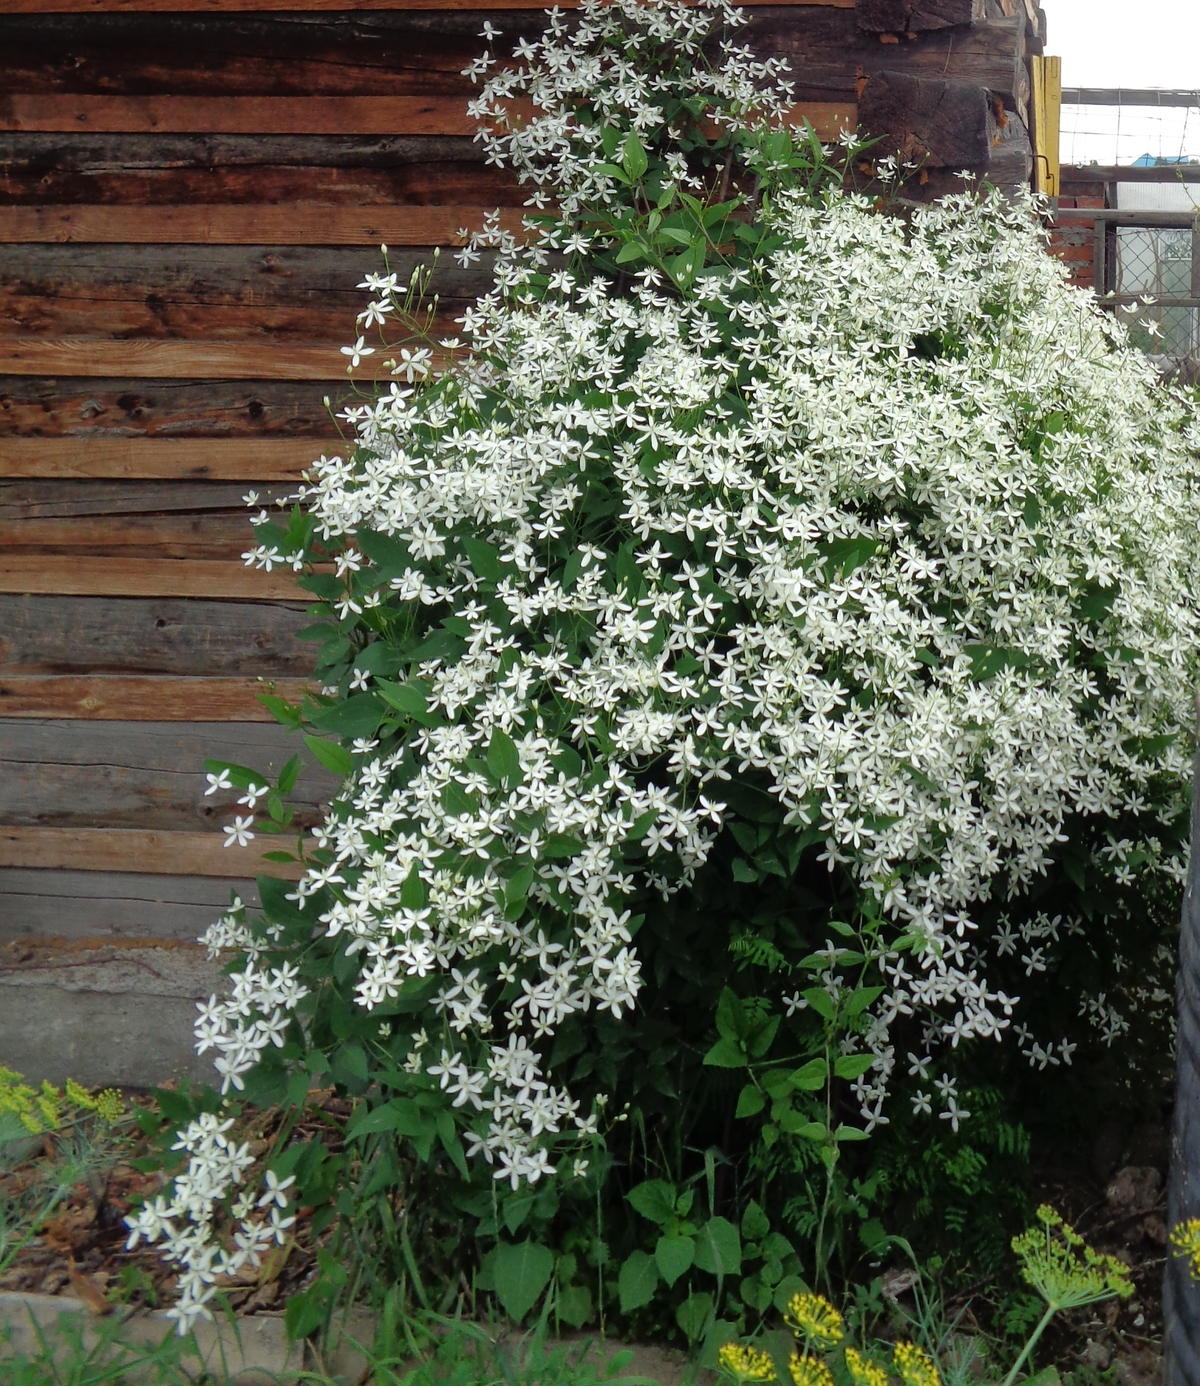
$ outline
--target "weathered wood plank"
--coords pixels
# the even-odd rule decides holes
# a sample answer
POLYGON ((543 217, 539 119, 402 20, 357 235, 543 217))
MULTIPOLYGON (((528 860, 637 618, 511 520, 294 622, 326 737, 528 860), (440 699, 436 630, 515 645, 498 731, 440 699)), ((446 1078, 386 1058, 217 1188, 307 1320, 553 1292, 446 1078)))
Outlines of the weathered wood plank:
MULTIPOLYGON (((183 477, 177 480, 120 481, 87 478, 79 479, 13 480, 0 478, 0 522, 85 518, 164 516, 176 512, 203 514, 224 513, 241 515, 248 536, 251 513, 244 498, 249 494, 239 485, 228 482, 193 481, 183 477)), ((295 489, 277 482, 254 490, 260 505, 289 495, 295 489)), ((97 521, 98 533, 110 522, 104 518, 97 521)))
MULTIPOLYGON (((67 93, 47 95, 11 94, 0 98, 0 130, 24 132, 72 132, 82 130, 109 133, 140 133, 309 134, 407 134, 456 136, 473 135, 478 127, 461 97, 422 96, 412 97, 286 97, 114 96, 67 93)), ((837 103, 803 102, 790 109, 792 123, 809 122, 822 138, 835 136, 851 118, 849 107, 837 103)))
POLYGON ((906 33, 959 25, 969 25, 984 20, 991 11, 986 0, 855 0, 855 14, 859 27, 874 32, 906 33))
POLYGON ((977 84, 916 77, 904 72, 885 71, 872 76, 866 83, 859 99, 864 128, 882 141, 879 153, 894 153, 921 166, 959 169, 980 167, 988 164, 996 122, 987 91, 977 84))
POLYGON ((101 526, 91 517, 0 520, 0 550, 15 555, 33 554, 52 555, 70 554, 109 557, 132 555, 148 559, 216 559, 237 560, 254 541, 244 514, 213 513, 200 515, 180 514, 107 517, 101 526))
POLYGON ((1062 88, 1062 103, 1070 105, 1089 105, 1157 107, 1191 107, 1200 106, 1200 89, 1160 88, 1110 88, 1073 86, 1062 88))
POLYGON ((298 601, 305 598, 291 571, 262 572, 231 561, 173 560, 44 556, 17 556, 0 554, 0 592, 90 596, 166 596, 298 601))
POLYGON ((162 479, 178 484, 188 480, 205 481, 272 482, 297 479, 319 454, 335 455, 343 445, 341 439, 246 439, 34 438, 0 437, 0 478, 68 478, 74 480, 113 478, 121 480, 162 479))
POLYGON ((121 872, 44 871, 12 868, 0 871, 0 941, 35 936, 74 939, 196 939, 228 906, 233 893, 250 906, 258 901, 254 881, 234 878, 137 875, 121 872))
MULTIPOLYGON (((346 12, 404 10, 454 11, 521 10, 532 8, 526 0, 6 0, 9 12, 15 14, 88 13, 153 13, 165 11, 195 13, 234 13, 246 11, 346 12)), ((788 0, 793 5, 851 9, 855 0, 788 0)), ((578 7, 579 0, 560 0, 559 8, 572 9, 578 7)), ((750 7, 767 2, 763 0, 743 0, 750 7)))
MULTIPOLYGON (((483 206, 420 207, 416 206, 347 207, 327 204, 290 202, 286 204, 155 206, 152 216, 141 206, 0 206, 0 243, 103 243, 173 245, 372 246, 429 246, 462 244, 464 232, 480 227, 487 209, 483 206)), ((514 232, 521 228, 522 208, 507 208, 502 211, 501 223, 514 232)))
MULTIPOLYGON (((260 742, 245 734, 247 729, 208 724, 112 723, 100 725, 89 721, 25 722, 0 720, 0 823, 17 826, 145 828, 159 830, 195 830, 220 827, 237 815, 253 815, 234 790, 206 796, 205 758, 224 759, 275 774, 296 747, 274 727, 257 727, 260 742)), ((323 806, 337 789, 330 776, 310 774, 301 778, 289 800, 297 810, 297 827, 319 822, 323 806)))
MULTIPOLYGON (((321 380, 331 382, 345 380, 347 358, 334 346, 296 343, 191 341, 143 338, 112 341, 83 336, 52 339, 3 335, 0 339, 0 373, 60 376, 189 379, 206 376, 233 379, 321 380)), ((368 379, 387 372, 378 355, 363 359, 355 374, 368 379)))
MULTIPOLYGON (((306 605, 205 599, 21 596, 0 594, 0 670, 8 678, 18 675, 79 676, 97 680, 95 689, 85 691, 77 684, 61 694, 80 692, 89 707, 73 714, 63 710, 75 703, 61 702, 50 715, 102 716, 104 706, 120 708, 122 698, 142 697, 137 717, 155 717, 151 693, 158 688, 164 704, 187 708, 189 698, 208 707, 228 694, 243 711, 214 710, 211 717, 237 716, 246 721, 256 717, 253 679, 260 675, 305 678, 313 666, 313 645, 296 637, 311 621, 306 605), (109 675, 145 676, 134 681, 144 692, 106 682, 109 675), (197 681, 176 686, 158 676, 179 676, 197 681), (206 679, 235 680, 225 692, 206 679)), ((157 716, 174 720, 182 713, 163 709, 157 716)), ((41 697, 26 684, 26 697, 41 697)), ((204 714, 197 710, 188 715, 194 720, 204 714)))
MULTIPOLYGON (((199 246, 183 248, 160 244, 96 245, 83 256, 76 247, 53 244, 11 246, 0 258, 0 317, 12 332, 42 336, 161 337, 230 341, 293 340, 306 345, 327 342, 336 346, 357 336, 355 319, 370 297, 361 286, 364 270, 385 268, 377 245, 371 250, 262 244, 249 247, 199 246)), ((463 269, 450 255, 433 258, 430 251, 397 250, 388 254, 386 263, 404 284, 418 268, 428 271, 430 303, 436 297, 435 337, 454 334, 454 319, 491 284, 484 264, 463 269)))
POLYGON ((1189 164, 1165 166, 1095 165, 1064 165, 1061 170, 1062 191, 1066 193, 1070 191, 1065 185, 1070 183, 1099 184, 1110 182, 1142 182, 1151 183, 1174 182, 1195 183, 1200 182, 1200 164, 1189 164))
MULTIPOLYGON (((263 772, 264 779, 276 777, 286 761, 302 749, 296 737, 280 727, 214 723, 108 722, 68 719, 52 721, 0 720, 0 823, 20 826, 145 828, 159 830, 220 829, 235 816, 255 816, 237 789, 210 792, 203 766, 206 759, 230 761, 263 772)), ((303 771, 288 801, 296 812, 296 827, 317 824, 340 783, 326 771, 310 766, 303 771)))
POLYGON ((0 670, 0 715, 12 718, 73 718, 94 721, 172 721, 221 720, 268 723, 274 719, 258 699, 266 691, 293 701, 300 699, 308 685, 301 679, 248 679, 195 677, 175 678, 164 676, 140 677, 113 675, 56 676, 9 674, 0 670))
POLYGON ((225 848, 220 832, 160 831, 112 828, 53 828, 0 826, 0 866, 47 870, 118 871, 136 874, 215 876, 225 878, 266 873, 295 880, 301 873, 297 865, 263 861, 265 851, 293 849, 296 839, 259 837, 244 847, 225 848))
POLYGON ((349 392, 345 385, 331 389, 328 383, 259 381, 244 384, 227 380, 95 379, 82 380, 0 376, 0 438, 70 438, 83 441, 139 439, 219 439, 231 442, 294 439, 307 447, 328 436, 333 426, 329 401, 344 401, 349 392))
POLYGON ((358 210, 373 206, 521 206, 524 198, 510 172, 482 163, 482 151, 469 137, 393 136, 103 134, 73 131, 69 140, 55 134, 0 132, 0 201, 17 206, 72 204, 133 206, 334 204, 358 210))

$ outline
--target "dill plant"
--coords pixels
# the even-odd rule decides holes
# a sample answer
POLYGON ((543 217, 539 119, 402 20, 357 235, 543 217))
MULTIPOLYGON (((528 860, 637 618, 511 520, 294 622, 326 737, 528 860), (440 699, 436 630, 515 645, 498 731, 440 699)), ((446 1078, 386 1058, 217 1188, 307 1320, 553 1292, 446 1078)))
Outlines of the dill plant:
MULTIPOLYGON (((891 216, 843 183, 862 146, 849 134, 835 151, 778 120, 788 98, 782 72, 711 36, 739 17, 718 0, 693 6, 621 0, 551 17, 543 40, 520 47, 516 74, 477 64, 484 147, 533 187, 524 238, 490 220, 461 254, 490 257, 494 287, 460 319, 467 354, 419 335, 427 319, 394 272, 371 273, 354 364, 378 327, 392 382, 341 412, 348 446, 313 463, 286 523, 260 513, 249 564, 293 567, 316 600, 319 693, 299 708, 271 704, 344 783, 322 824, 299 843, 299 883, 261 880, 262 914, 235 905, 206 935, 214 951, 233 951, 230 989, 202 1006, 196 1033, 229 1095, 276 1101, 320 1080, 356 1098, 341 1165, 292 1145, 262 1165, 212 1112, 179 1132, 187 1170, 131 1221, 180 1265, 180 1326, 204 1312, 214 1283, 289 1234, 289 1197, 318 1188, 353 1229, 352 1175, 398 1244, 430 1205, 484 1229, 515 1274, 492 1279, 522 1309, 555 1285, 583 1322, 617 1292, 615 1267, 593 1243, 581 1261, 555 1218, 568 1200, 648 1203, 641 1175, 707 1147, 712 1219, 697 1226, 688 1189, 654 1197, 655 1257, 624 1244, 620 1299, 629 1308, 672 1293, 689 1334, 712 1323, 717 1301, 694 1290, 699 1271, 735 1287, 741 1244, 729 1219, 753 1192, 821 1202, 820 1179, 900 1101, 951 1132, 971 1116, 953 1069, 959 1048, 1009 1038, 1035 1067, 1068 1063, 1074 1042, 1020 1007, 1078 938, 1099 968, 1075 1000, 1110 1042, 1146 979, 1122 974, 1094 899, 1048 909, 1043 887, 1067 862, 1114 903, 1170 897, 1181 876, 1190 693, 1197 674, 1196 421, 1046 253, 1028 199, 966 194, 891 216), (534 118, 511 124, 505 112, 525 95, 534 118)), ((213 787, 245 790, 229 841, 286 829, 294 763, 276 783, 245 767, 212 764, 213 787)))

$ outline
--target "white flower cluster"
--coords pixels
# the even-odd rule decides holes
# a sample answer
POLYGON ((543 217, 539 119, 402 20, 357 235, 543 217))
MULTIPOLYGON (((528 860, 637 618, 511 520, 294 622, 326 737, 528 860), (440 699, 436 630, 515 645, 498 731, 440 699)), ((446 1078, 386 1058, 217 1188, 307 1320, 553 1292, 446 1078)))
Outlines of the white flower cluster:
MULTIPOLYGON (((492 73, 468 108, 478 124, 487 162, 511 168, 534 189, 527 205, 559 208, 567 218, 586 208, 620 204, 624 188, 611 172, 616 132, 632 130, 662 155, 668 177, 679 187, 702 196, 707 190, 706 171, 692 166, 680 145, 678 125, 702 109, 717 126, 729 130, 776 124, 794 99, 783 59, 761 60, 718 35, 745 23, 742 13, 724 0, 680 4, 677 0, 584 0, 575 14, 550 10, 545 34, 538 42, 520 41, 513 52, 517 63, 492 73)), ((489 53, 465 70, 474 81, 493 70, 497 61, 489 53)), ((498 33, 488 24, 483 35, 490 41, 498 33)))
MULTIPOLYGON (((908 1070, 927 1077, 939 1047, 1007 1030, 1017 1001, 988 982, 987 961, 1019 949, 1029 975, 1053 964, 1054 944, 1079 923, 1037 921, 988 937, 978 906, 1012 904, 1051 867, 1069 819, 1120 822, 1129 879, 1180 873, 1163 786, 1183 787, 1200 622, 1200 566, 1193 561, 1200 431, 1145 363, 1044 253, 1027 205, 964 196, 888 219, 861 196, 776 197, 770 214, 776 247, 751 264, 709 264, 685 293, 648 268, 624 286, 507 243, 495 286, 461 321, 474 356, 422 389, 423 357, 378 398, 343 411, 357 444, 346 456, 320 458, 298 497, 320 543, 339 555, 338 621, 368 642, 338 691, 402 710, 408 722, 351 746, 354 768, 322 828, 292 899, 320 909, 317 928, 357 960, 357 1003, 383 1009, 417 979, 433 979, 429 1012, 408 1057, 469 1120, 468 1145, 514 1186, 550 1174, 555 1139, 593 1132, 597 1118, 552 1081, 538 1047, 573 1013, 632 1009, 641 985, 633 899, 649 886, 666 896, 693 881, 728 816, 729 781, 764 786, 889 929, 874 960, 885 987, 862 1036, 874 1066, 854 1084, 867 1126, 883 1120, 900 1016, 923 1021, 925 1045, 908 1070), (402 653, 395 684, 368 658, 379 643, 402 653)), ((255 945, 230 994, 202 1008, 200 1040, 217 1048, 228 1088, 280 1037, 302 989, 293 973, 261 965, 255 945)), ((570 128, 529 148, 531 162, 562 156, 561 184, 581 199, 605 196, 582 167, 601 157, 570 128)), ((203 1271, 212 1217, 184 1239, 165 1214, 145 1227, 203 1271)), ((539 69, 571 93, 595 71, 552 58, 570 39, 541 48, 539 69)), ((953 1128, 966 1115, 946 1074, 930 1085, 953 1128)), ((1065 1062, 1070 1048, 1023 1034, 1033 1062, 1065 1062)), ((373 275, 375 321, 387 321, 396 284, 373 275)), ((249 940, 231 916, 210 941, 249 940)), ((307 558, 269 545, 263 564, 307 558)), ((515 130, 504 157, 526 158, 515 130)))

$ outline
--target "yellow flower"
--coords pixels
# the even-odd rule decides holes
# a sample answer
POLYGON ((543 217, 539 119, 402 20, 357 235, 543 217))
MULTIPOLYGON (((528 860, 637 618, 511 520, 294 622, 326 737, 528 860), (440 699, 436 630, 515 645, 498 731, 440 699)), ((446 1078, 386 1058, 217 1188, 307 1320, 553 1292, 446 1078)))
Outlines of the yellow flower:
POLYGON ((1175 1226, 1170 1233, 1170 1244, 1175 1253, 1188 1259, 1190 1272, 1193 1278, 1200 1279, 1200 1218, 1193 1218, 1175 1226))
POLYGON ((794 1352, 789 1359, 789 1372, 794 1386, 834 1386, 834 1378, 828 1365, 822 1360, 807 1355, 794 1352))
POLYGON ((888 1386, 888 1374, 882 1367, 859 1352, 853 1347, 847 1346, 844 1354, 846 1367, 854 1386, 888 1386))
POLYGON ((122 1115, 124 1111, 123 1099, 118 1091, 112 1088, 107 1088, 97 1094, 94 1103, 97 1114, 105 1121, 111 1123, 116 1122, 122 1115))
POLYGON ((839 1311, 823 1296, 812 1293, 796 1293, 789 1302, 783 1318, 795 1335, 802 1336, 819 1349, 825 1350, 836 1346, 845 1337, 844 1322, 839 1311))
POLYGON ((743 1382, 748 1386, 752 1383, 767 1386, 776 1382, 773 1364, 768 1353, 748 1345, 731 1342, 723 1345, 718 1352, 718 1364, 741 1386, 743 1382))
POLYGON ((1055 1309, 1078 1307, 1113 1296, 1128 1297, 1134 1291, 1128 1268, 1114 1257, 1097 1252, 1049 1205, 1040 1205, 1036 1212, 1039 1224, 1012 1240, 1012 1247, 1022 1264, 1022 1277, 1055 1309))
POLYGON ((902 1341, 895 1344, 893 1351, 893 1365, 906 1386, 941 1386, 941 1377, 936 1365, 928 1353, 910 1341, 902 1341))

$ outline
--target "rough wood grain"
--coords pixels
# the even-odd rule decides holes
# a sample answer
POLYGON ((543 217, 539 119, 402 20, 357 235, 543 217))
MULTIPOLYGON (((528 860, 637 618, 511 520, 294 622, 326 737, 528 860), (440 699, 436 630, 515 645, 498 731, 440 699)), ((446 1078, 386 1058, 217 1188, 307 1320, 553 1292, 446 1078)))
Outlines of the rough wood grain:
MULTIPOLYGON (((252 380, 269 379, 344 382, 347 358, 334 346, 296 343, 191 341, 139 338, 113 341, 83 336, 51 338, 0 336, 0 373, 56 376, 191 379, 199 377, 252 380)), ((355 375, 368 380, 387 371, 379 357, 371 356, 362 361, 355 375)))
MULTIPOLYGON (((356 316, 372 297, 361 286, 365 270, 385 267, 377 245, 371 251, 264 244, 261 240, 252 246, 95 245, 82 255, 77 247, 54 244, 15 245, 0 255, 0 318, 15 332, 53 337, 70 336, 216 338, 224 341, 293 339, 302 344, 328 342, 336 346, 357 336, 356 316)), ((394 250, 386 262, 404 284, 417 269, 429 271, 428 300, 438 299, 433 331, 438 337, 454 334, 454 319, 491 284, 484 264, 463 269, 450 254, 432 259, 430 251, 394 250)), ((396 323, 395 336, 403 337, 403 324, 396 323)))
MULTIPOLYGON (((280 727, 213 723, 54 721, 0 720, 0 822, 8 825, 133 827, 167 830, 220 829, 236 816, 256 816, 235 789, 210 793, 204 763, 207 759, 233 762, 263 773, 264 783, 277 775, 287 759, 303 750, 297 738, 280 727)), ((313 826, 340 786, 328 772, 308 767, 287 799, 296 812, 296 826, 313 826)))
MULTIPOLYGON (((23 520, 54 520, 82 518, 96 520, 98 533, 103 531, 111 517, 163 516, 176 512, 182 516, 224 513, 240 515, 247 537, 251 512, 245 503, 245 487, 229 482, 195 481, 182 477, 177 480, 120 481, 88 478, 76 479, 0 479, 0 522, 14 523, 23 520)), ((260 503, 269 503, 288 495, 293 488, 278 482, 255 488, 260 503)))
POLYGON ((76 481, 107 478, 123 480, 164 479, 177 484, 188 480, 257 482, 275 482, 297 479, 319 454, 336 454, 342 446, 341 439, 260 439, 226 440, 158 438, 0 438, 0 478, 68 478, 76 481))
POLYGON ((869 31, 903 33, 961 25, 969 25, 980 21, 993 11, 987 0, 855 0, 855 15, 859 27, 869 31))
MULTIPOLYGON (((246 11, 347 12, 396 10, 465 11, 520 10, 531 8, 527 0, 7 0, 8 12, 16 14, 85 13, 151 13, 165 11, 195 13, 236 13, 246 11)), ((852 9, 855 0, 789 0, 794 5, 852 9)), ((579 0, 560 0, 559 9, 577 8, 579 0)), ((765 0, 743 0, 748 7, 760 4, 765 0)))
POLYGON ((291 849, 296 839, 259 837, 244 847, 224 848, 220 832, 157 831, 136 829, 8 827, 0 825, 0 866, 42 870, 117 871, 139 874, 236 877, 265 873, 294 880, 301 874, 299 866, 263 861, 264 852, 291 849))
POLYGON ((87 719, 91 722, 137 720, 190 722, 223 720, 270 723, 274 720, 259 699, 267 691, 291 701, 299 700, 308 685, 301 679, 264 679, 140 677, 114 675, 54 676, 9 674, 0 669, 0 717, 48 719, 65 718, 87 719))
POLYGON ((15 555, 54 555, 71 554, 110 557, 129 555, 150 559, 218 559, 235 560, 253 543, 244 514, 217 513, 200 515, 179 514, 109 517, 101 524, 89 517, 0 520, 0 550, 15 555))
POLYGON ((139 439, 220 439, 230 441, 295 439, 308 447, 336 427, 328 405, 346 401, 349 392, 347 384, 259 381, 244 384, 227 380, 95 379, 50 379, 0 375, 0 438, 70 438, 83 441, 139 439))
POLYGON ((0 592, 90 596, 165 596, 297 601, 305 596, 290 571, 266 573, 231 561, 171 560, 43 556, 28 557, 0 554, 0 592))
MULTIPOLYGON (((288 204, 156 206, 151 216, 140 206, 0 206, 0 243, 105 243, 171 245, 350 246, 379 247, 458 245, 464 241, 463 232, 479 228, 488 209, 482 206, 417 207, 403 206, 369 208, 293 202, 288 204)), ((503 209, 501 222, 513 232, 521 228, 522 208, 503 209)))
POLYGON ((44 871, 13 868, 0 870, 0 941, 34 936, 76 939, 164 939, 195 940, 229 905, 231 894, 237 894, 248 906, 258 902, 254 881, 234 878, 137 875, 121 872, 44 871))
POLYGON ((864 128, 881 139, 879 153, 896 153, 904 160, 939 168, 976 168, 988 164, 996 123, 986 89, 973 83, 916 77, 904 72, 884 71, 869 78, 859 98, 864 128))
MULTIPOLYGON (((312 622, 305 604, 286 605, 267 602, 97 597, 85 599, 0 594, 0 671, 5 675, 76 675, 101 679, 93 693, 100 705, 117 706, 122 690, 103 681, 105 675, 147 676, 144 686, 149 693, 159 675, 236 680, 239 707, 255 708, 252 680, 260 675, 306 677, 313 666, 313 645, 297 638, 297 633, 312 622)), ((182 686, 175 701, 215 696, 215 687, 199 682, 182 686)), ((161 682, 164 699, 171 697, 171 686, 161 682)), ((179 713, 162 711, 160 718, 177 717, 179 713)), ((253 711, 236 714, 248 721, 253 711)), ((76 715, 101 715, 93 711, 76 715)))

